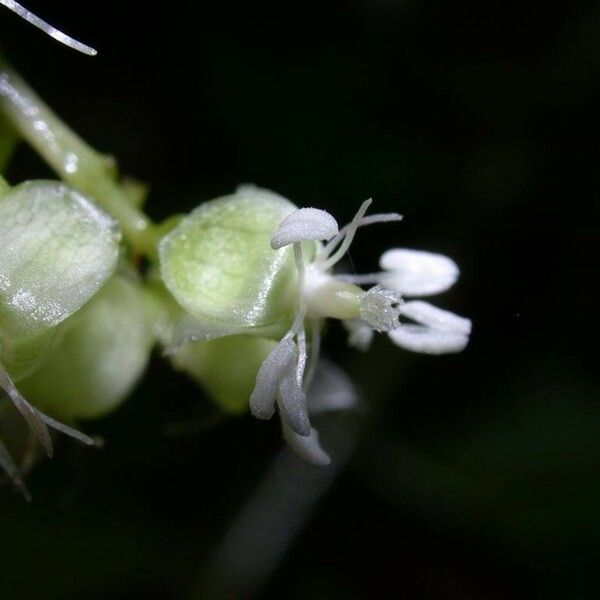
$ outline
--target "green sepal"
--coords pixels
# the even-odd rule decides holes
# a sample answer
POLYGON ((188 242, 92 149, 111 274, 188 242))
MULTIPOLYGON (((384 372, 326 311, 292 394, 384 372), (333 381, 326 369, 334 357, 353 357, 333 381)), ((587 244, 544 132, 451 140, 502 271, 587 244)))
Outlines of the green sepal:
POLYGON ((0 198, 0 319, 0 329, 4 335, 14 338, 38 335, 69 317, 89 300, 101 287, 115 269, 119 251, 120 233, 114 220, 79 193, 60 183, 49 181, 36 181, 19 184, 0 198))
POLYGON ((65 420, 99 418, 117 408, 127 397, 147 366, 154 338, 150 315, 145 309, 145 294, 139 281, 134 277, 117 273, 106 284, 80 311, 58 326, 59 340, 48 357, 32 375, 20 383, 19 389, 36 407, 65 420))
POLYGON ((205 389, 211 400, 225 412, 232 414, 242 414, 249 409, 249 398, 254 387, 257 373, 262 363, 276 344, 273 340, 247 335, 235 335, 186 345, 172 352, 169 357, 174 367, 187 373, 205 389))
POLYGON ((0 362, 8 372, 13 382, 18 382, 35 371, 51 350, 57 337, 57 332, 56 328, 52 328, 35 335, 17 338, 13 338, 0 335, 0 362))
MULTIPOLYGON (((203 204, 186 217, 161 240, 159 247, 161 275, 166 286, 181 306, 198 320, 220 324, 225 327, 256 327, 290 320, 297 303, 297 273, 291 248, 271 249, 270 239, 282 220, 297 208, 291 202, 274 193, 251 186, 241 186, 236 193, 203 204)), ((307 244, 304 252, 310 260, 314 251, 314 244, 307 244)))

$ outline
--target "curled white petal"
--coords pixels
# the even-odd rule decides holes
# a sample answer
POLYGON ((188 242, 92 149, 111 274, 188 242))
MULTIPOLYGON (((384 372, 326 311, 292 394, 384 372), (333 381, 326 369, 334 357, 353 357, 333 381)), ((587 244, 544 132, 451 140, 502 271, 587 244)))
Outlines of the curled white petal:
POLYGON ((404 325, 392 331, 388 332, 388 334, 393 343, 407 350, 414 352, 434 355, 461 352, 466 346, 469 339, 467 335, 456 333, 441 332, 430 329, 426 327, 410 325, 404 325))
POLYGON ((325 466, 331 464, 331 458, 322 448, 319 441, 319 435, 316 429, 311 428, 308 436, 301 436, 296 434, 285 420, 282 420, 282 427, 283 437, 293 451, 300 457, 314 465, 319 466, 325 466))
POLYGON ((294 243, 306 241, 317 241, 328 240, 335 236, 340 231, 337 222, 334 217, 324 210, 313 208, 302 208, 297 210, 282 220, 277 230, 271 239, 271 245, 273 249, 278 249, 294 243))
POLYGON ((418 324, 402 324, 396 329, 388 333, 391 340, 397 345, 411 351, 429 354, 440 354, 460 352, 466 347, 471 329, 471 321, 447 311, 443 310, 421 301, 414 301, 401 305, 400 314, 413 320, 418 324))
POLYGON ((449 311, 444 310, 422 301, 411 301, 400 306, 400 314, 409 318, 421 324, 441 332, 456 333, 468 336, 471 331, 471 320, 467 318, 461 317, 449 311))
POLYGON ((443 255, 422 251, 398 248, 388 250, 381 256, 380 265, 386 272, 381 274, 380 283, 385 286, 397 290, 403 294, 410 296, 426 296, 440 293, 450 288, 456 281, 459 275, 459 268, 453 260, 443 255))
POLYGON ((274 413, 275 407, 275 401, 279 391, 280 381, 288 368, 295 362, 297 354, 296 346, 292 339, 285 336, 269 354, 262 364, 258 372, 256 379, 255 387, 250 397, 249 403, 252 414, 257 418, 262 419, 270 419, 274 413))
POLYGON ((286 371, 279 384, 278 404, 280 409, 282 420, 286 422, 297 435, 305 437, 309 435, 311 430, 307 409, 306 401, 306 397, 296 373, 296 365, 292 363, 288 365, 286 371))
POLYGON ((308 410, 311 415, 316 415, 329 412, 355 409, 358 405, 358 395, 356 389, 351 380, 341 369, 327 359, 321 358, 317 367, 314 378, 307 393, 307 400, 308 410))

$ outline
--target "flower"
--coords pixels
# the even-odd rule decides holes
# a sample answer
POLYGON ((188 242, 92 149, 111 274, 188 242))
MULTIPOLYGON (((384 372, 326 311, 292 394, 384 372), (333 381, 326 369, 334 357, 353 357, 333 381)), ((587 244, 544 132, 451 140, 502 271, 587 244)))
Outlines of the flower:
POLYGON ((314 464, 328 464, 329 457, 319 444, 318 433, 311 425, 306 390, 310 388, 319 355, 321 322, 326 318, 340 319, 349 331, 349 345, 367 349, 375 332, 386 332, 394 344, 412 351, 433 354, 461 351, 467 344, 471 328, 471 321, 419 300, 404 301, 404 296, 415 297, 432 295, 448 289, 457 279, 459 271, 453 260, 441 255, 406 249, 390 249, 380 259, 381 272, 364 275, 336 275, 331 270, 342 258, 350 246, 359 227, 376 223, 401 220, 401 216, 394 213, 365 216, 371 200, 363 203, 350 223, 340 229, 332 216, 325 211, 313 208, 300 208, 284 218, 271 238, 271 245, 274 251, 292 245, 298 277, 298 294, 296 311, 292 325, 262 363, 250 399, 251 412, 258 418, 270 419, 278 407, 284 438, 293 449, 314 464), (321 242, 313 260, 307 264, 304 258, 302 244, 307 242, 321 242), (310 334, 310 354, 307 350, 307 330, 310 334), (376 284, 365 290, 358 286, 376 284))

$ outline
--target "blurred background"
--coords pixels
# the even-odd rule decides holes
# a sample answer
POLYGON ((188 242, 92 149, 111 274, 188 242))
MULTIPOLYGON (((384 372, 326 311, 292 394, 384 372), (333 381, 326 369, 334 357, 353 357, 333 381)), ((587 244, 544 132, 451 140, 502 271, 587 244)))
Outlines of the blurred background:
MULTIPOLYGON (((367 355, 346 349, 342 328, 331 326, 325 345, 327 355, 350 374, 370 408, 364 415, 335 417, 322 424, 326 443, 336 457, 332 468, 317 471, 284 454, 277 424, 243 418, 224 420, 192 382, 170 370, 157 355, 132 400, 109 418, 83 426, 106 439, 106 448, 95 452, 61 439, 55 460, 41 463, 28 478, 34 501, 29 505, 7 487, 0 488, 0 597, 61 599, 298 598, 594 598, 600 528, 600 443, 596 277, 600 52, 599 2, 458 2, 414 0, 329 0, 279 3, 186 1, 158 6, 140 0, 91 2, 26 0, 28 8, 100 51, 93 60, 60 46, 4 9, 0 10, 0 41, 3 53, 53 108, 92 145, 117 157, 121 171, 151 184, 148 212, 157 221, 250 182, 276 190, 301 205, 322 207, 345 223, 364 199, 373 196, 376 212, 399 210, 405 221, 360 232, 350 254, 357 272, 372 271, 382 250, 395 245, 448 253, 462 266, 461 280, 435 303, 473 319, 474 335, 464 354, 441 357, 414 356, 392 346, 383 335, 367 355)), ((41 161, 23 145, 7 173, 12 182, 51 175, 41 161)))

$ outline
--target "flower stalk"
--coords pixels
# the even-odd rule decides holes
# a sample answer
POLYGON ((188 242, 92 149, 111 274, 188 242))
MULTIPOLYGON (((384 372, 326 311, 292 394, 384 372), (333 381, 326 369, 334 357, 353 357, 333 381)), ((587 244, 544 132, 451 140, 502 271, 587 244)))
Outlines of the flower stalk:
POLYGON ((127 194, 118 181, 116 169, 113 159, 98 152, 91 147, 64 123, 37 95, 17 73, 5 63, 0 60, 0 109, 15 129, 41 156, 62 180, 93 198, 119 222, 125 239, 134 251, 153 259, 156 254, 156 245, 160 236, 158 228, 144 213, 130 201, 127 194))

